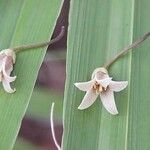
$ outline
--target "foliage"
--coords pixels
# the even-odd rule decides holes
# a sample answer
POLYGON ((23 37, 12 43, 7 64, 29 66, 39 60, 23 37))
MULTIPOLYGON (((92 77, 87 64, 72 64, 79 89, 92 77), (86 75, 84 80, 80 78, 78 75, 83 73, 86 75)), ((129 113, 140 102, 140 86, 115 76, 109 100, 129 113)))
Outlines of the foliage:
POLYGON ((77 109, 84 95, 84 93, 75 88, 73 84, 78 81, 85 81, 90 80, 90 76, 94 69, 101 66, 123 48, 131 43, 140 36, 144 35, 146 32, 150 31, 150 21, 148 18, 150 2, 146 0, 125 0, 127 1, 114 0, 110 1, 106 0, 72 0, 70 14, 69 25, 67 60, 67 76, 64 103, 64 124, 63 147, 64 150, 75 150, 79 149, 86 150, 121 150, 125 149, 132 150, 147 150, 150 148, 150 144, 149 140, 150 136, 149 132, 150 126, 149 127, 150 121, 149 116, 150 112, 149 105, 149 99, 150 95, 149 88, 149 79, 150 69, 149 65, 150 52, 148 48, 149 46, 148 40, 139 48, 135 50, 118 61, 113 65, 109 71, 111 76, 112 76, 117 80, 128 80, 129 82, 128 89, 115 95, 117 107, 118 107, 119 115, 115 116, 110 115, 102 106, 101 101, 96 101, 89 109, 82 111, 77 109))
MULTIPOLYGON (((53 31, 59 11, 61 4, 61 0, 46 0, 42 1, 40 0, 36 0, 15 1, 1 0, 0 11, 1 22, 0 25, 0 30, 1 34, 0 39, 0 45, 2 49, 7 48, 11 46, 13 47, 18 45, 34 43, 49 40, 53 31)), ((19 130, 22 119, 24 115, 30 99, 33 88, 35 83, 39 68, 42 62, 44 55, 46 51, 46 47, 44 48, 38 49, 22 52, 17 55, 17 61, 15 66, 14 73, 18 76, 14 86, 17 90, 16 94, 11 94, 5 93, 1 87, 0 91, 1 93, 0 104, 0 123, 1 121, 0 130, 0 149, 7 150, 12 149, 14 143, 19 130)))

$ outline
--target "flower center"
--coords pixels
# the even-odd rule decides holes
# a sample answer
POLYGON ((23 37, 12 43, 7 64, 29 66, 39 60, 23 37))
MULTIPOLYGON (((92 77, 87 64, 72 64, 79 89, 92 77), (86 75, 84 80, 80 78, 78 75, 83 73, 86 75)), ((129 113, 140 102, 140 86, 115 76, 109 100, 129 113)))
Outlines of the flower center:
POLYGON ((96 81, 93 86, 94 93, 95 92, 98 94, 106 90, 103 86, 96 81))

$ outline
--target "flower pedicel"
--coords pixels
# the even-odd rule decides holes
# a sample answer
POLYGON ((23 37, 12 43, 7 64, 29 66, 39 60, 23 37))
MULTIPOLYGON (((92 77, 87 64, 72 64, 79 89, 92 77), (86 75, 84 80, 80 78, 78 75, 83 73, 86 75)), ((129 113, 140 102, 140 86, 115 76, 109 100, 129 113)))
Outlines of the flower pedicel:
POLYGON ((12 48, 2 50, 0 53, 0 82, 2 82, 4 89, 7 93, 13 93, 17 90, 16 89, 12 89, 10 85, 11 82, 15 81, 16 77, 17 76, 11 77, 10 75, 13 70, 13 65, 15 64, 16 58, 16 53, 22 51, 22 50, 26 50, 31 49, 44 47, 56 42, 60 40, 64 34, 64 26, 62 26, 60 34, 55 38, 50 41, 45 42, 41 43, 34 44, 28 45, 24 45, 12 48))
POLYGON ((97 68, 94 70, 90 81, 86 82, 83 82, 75 83, 75 85, 79 90, 83 91, 87 92, 86 93, 81 103, 78 108, 78 109, 82 110, 87 108, 91 106, 94 103, 99 95, 102 102, 102 103, 105 108, 110 114, 114 115, 118 114, 118 110, 117 110, 114 98, 114 92, 118 92, 126 88, 128 84, 128 82, 126 81, 113 81, 111 77, 109 77, 107 69, 117 60, 124 55, 130 50, 137 47, 138 46, 145 40, 150 36, 150 33, 148 33, 146 34, 138 40, 132 44, 125 48, 111 60, 102 67, 98 68, 97 68))

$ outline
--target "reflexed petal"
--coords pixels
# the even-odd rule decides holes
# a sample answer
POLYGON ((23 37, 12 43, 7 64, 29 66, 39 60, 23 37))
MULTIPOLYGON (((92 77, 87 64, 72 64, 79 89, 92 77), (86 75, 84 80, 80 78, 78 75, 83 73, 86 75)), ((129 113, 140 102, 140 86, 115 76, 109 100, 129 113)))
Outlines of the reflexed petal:
POLYGON ((16 54, 15 54, 14 50, 10 49, 4 49, 2 52, 8 56, 12 58, 13 63, 15 63, 16 58, 16 54))
POLYGON ((6 55, 3 50, 1 51, 0 52, 0 59, 4 58, 6 55))
POLYGON ((3 70, 3 74, 5 79, 9 82, 11 82, 15 81, 16 77, 17 76, 12 77, 8 75, 10 73, 7 74, 5 70, 3 70))
POLYGON ((107 88, 107 87, 110 83, 112 79, 113 78, 104 78, 106 79, 98 80, 96 81, 105 88, 107 88))
POLYGON ((109 78, 108 71, 104 68, 98 68, 94 70, 92 74, 92 79, 97 78, 95 79, 101 80, 107 78, 109 78))
POLYGON ((83 91, 87 91, 90 90, 94 83, 94 80, 89 80, 91 81, 85 82, 74 83, 75 86, 79 89, 83 91))
POLYGON ((109 85, 109 89, 113 91, 118 92, 126 88, 128 84, 128 81, 119 81, 121 82, 115 81, 111 81, 109 85))
POLYGON ((114 115, 118 114, 118 113, 115 102, 114 98, 114 94, 113 91, 112 91, 108 89, 107 91, 100 93, 100 97, 103 105, 108 112, 114 115))
POLYGON ((92 89, 88 91, 87 92, 84 97, 81 103, 78 108, 78 109, 82 110, 87 108, 91 106, 95 101, 98 95, 99 94, 94 93, 92 89))
POLYGON ((3 62, 2 69, 4 77, 8 82, 13 82, 16 78, 16 76, 12 77, 10 76, 11 72, 13 69, 13 67, 12 62, 13 64, 12 60, 13 62, 12 58, 7 56, 4 60, 3 62))
POLYGON ((0 83, 2 81, 3 77, 2 73, 0 71, 0 83))
POLYGON ((4 88, 6 92, 10 93, 14 93, 16 90, 11 88, 10 85, 10 84, 7 80, 3 79, 2 82, 4 88))
POLYGON ((0 54, 0 71, 1 73, 3 61, 5 57, 5 54, 1 53, 0 54))
POLYGON ((16 59, 16 55, 14 51, 15 50, 9 49, 5 49, 4 52, 7 56, 12 58, 13 65, 15 63, 16 59))
POLYGON ((96 78, 97 80, 101 80, 106 78, 110 78, 109 77, 107 70, 104 68, 98 68, 94 70, 92 74, 92 79, 96 78))

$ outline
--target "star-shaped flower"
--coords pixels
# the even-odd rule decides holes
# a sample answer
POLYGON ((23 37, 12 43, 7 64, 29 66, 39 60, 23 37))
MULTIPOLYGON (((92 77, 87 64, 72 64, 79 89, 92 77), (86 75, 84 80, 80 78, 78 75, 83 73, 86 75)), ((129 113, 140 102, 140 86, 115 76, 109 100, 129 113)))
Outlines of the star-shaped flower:
POLYGON ((99 95, 102 102, 102 103, 106 110, 113 115, 114 115, 118 114, 118 110, 117 110, 114 98, 114 92, 118 92, 122 90, 127 87, 128 83, 127 81, 112 81, 112 79, 113 78, 109 77, 107 70, 104 68, 99 68, 95 69, 92 75, 92 79, 91 80, 87 82, 83 82, 75 83, 75 86, 79 89, 83 91, 86 91, 86 93, 81 103, 78 108, 78 109, 82 110, 87 108, 91 106, 94 103, 99 95))
POLYGON ((15 92, 15 89, 12 89, 10 86, 10 82, 13 82, 16 78, 16 76, 12 77, 10 75, 13 69, 13 65, 15 62, 16 56, 14 51, 10 49, 4 49, 6 50, 2 50, 0 53, 0 83, 1 81, 6 92, 11 93, 15 92))

